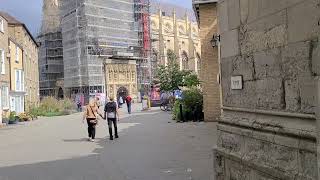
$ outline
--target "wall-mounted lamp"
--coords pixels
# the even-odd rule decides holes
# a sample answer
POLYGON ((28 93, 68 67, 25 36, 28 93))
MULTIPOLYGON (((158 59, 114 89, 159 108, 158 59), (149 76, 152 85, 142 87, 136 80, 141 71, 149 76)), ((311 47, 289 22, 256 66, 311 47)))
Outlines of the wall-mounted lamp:
POLYGON ((221 36, 219 35, 213 35, 211 42, 210 40, 212 47, 217 47, 221 39, 221 36))

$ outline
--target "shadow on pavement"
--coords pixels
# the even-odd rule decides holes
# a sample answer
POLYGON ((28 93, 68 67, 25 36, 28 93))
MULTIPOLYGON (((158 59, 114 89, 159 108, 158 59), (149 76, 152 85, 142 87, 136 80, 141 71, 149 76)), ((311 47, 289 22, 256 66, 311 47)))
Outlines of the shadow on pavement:
MULTIPOLYGON (((157 115, 133 116, 122 121, 125 123, 133 121, 140 124, 133 126, 120 133, 120 138, 115 141, 110 141, 104 138, 96 139, 97 142, 87 142, 89 147, 93 143, 98 147, 87 155, 82 157, 72 157, 60 160, 0 168, 0 180, 178 180, 189 179, 210 180, 212 165, 211 144, 207 143, 212 139, 210 129, 204 126, 194 126, 191 124, 186 124, 168 123, 169 114, 161 113, 157 115)), ((63 139, 64 142, 71 143, 77 143, 86 142, 85 138, 77 139, 63 139)), ((23 148, 20 152, 23 153, 23 148)), ((51 156, 49 152, 47 155, 51 156)))

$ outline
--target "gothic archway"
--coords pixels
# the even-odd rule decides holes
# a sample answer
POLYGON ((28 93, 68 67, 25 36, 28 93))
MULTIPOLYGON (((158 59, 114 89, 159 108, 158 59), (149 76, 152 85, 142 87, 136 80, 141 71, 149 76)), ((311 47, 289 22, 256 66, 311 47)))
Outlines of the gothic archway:
POLYGON ((63 99, 64 97, 64 93, 62 88, 60 87, 58 91, 58 99, 63 99))
POLYGON ((127 88, 122 86, 117 90, 117 97, 121 97, 119 96, 125 97, 129 95, 129 92, 127 88))

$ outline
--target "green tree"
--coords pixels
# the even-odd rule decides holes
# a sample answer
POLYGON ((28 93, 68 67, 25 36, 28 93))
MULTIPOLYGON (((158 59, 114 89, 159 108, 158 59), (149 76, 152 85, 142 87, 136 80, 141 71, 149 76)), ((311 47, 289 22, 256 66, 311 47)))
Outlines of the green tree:
POLYGON ((164 91, 168 91, 171 92, 177 89, 179 89, 179 86, 181 86, 183 81, 183 74, 180 70, 179 65, 177 62, 177 58, 173 51, 170 50, 169 49, 167 54, 168 56, 168 62, 167 66, 163 65, 160 65, 157 72, 157 78, 159 79, 160 85, 160 89, 164 91))
POLYGON ((195 74, 190 72, 189 74, 185 75, 184 80, 184 86, 188 87, 189 88, 195 87, 199 85, 200 85, 201 82, 200 81, 197 75, 195 74))
POLYGON ((172 50, 168 50, 167 55, 168 59, 168 63, 166 67, 165 65, 160 65, 157 72, 157 77, 160 83, 160 89, 164 91, 172 92, 175 90, 180 89, 178 88, 184 86, 191 87, 196 86, 200 84, 200 82, 197 75, 192 73, 191 71, 186 71, 182 70, 181 72, 178 62, 177 64, 177 57, 173 51, 172 50))

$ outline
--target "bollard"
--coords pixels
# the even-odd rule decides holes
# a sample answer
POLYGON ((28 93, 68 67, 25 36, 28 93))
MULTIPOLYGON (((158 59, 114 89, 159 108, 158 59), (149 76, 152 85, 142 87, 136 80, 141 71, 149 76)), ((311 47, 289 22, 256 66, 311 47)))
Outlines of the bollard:
POLYGON ((183 113, 183 109, 181 108, 183 108, 181 103, 179 107, 180 109, 180 117, 182 122, 186 122, 184 120, 183 113))

